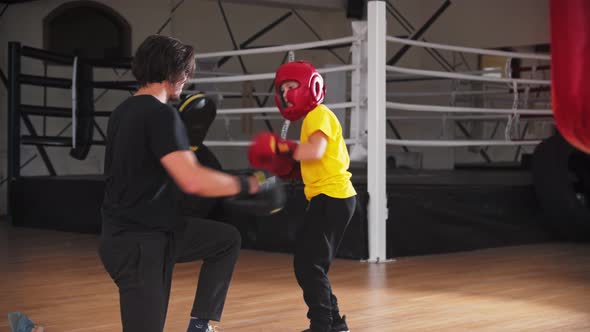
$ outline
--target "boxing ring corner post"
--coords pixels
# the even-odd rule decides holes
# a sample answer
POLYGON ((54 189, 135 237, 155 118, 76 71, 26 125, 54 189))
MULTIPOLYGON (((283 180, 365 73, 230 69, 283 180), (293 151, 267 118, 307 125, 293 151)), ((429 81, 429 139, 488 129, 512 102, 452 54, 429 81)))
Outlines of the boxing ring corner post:
POLYGON ((386 223, 387 219, 386 172, 386 70, 386 2, 381 0, 369 0, 367 9, 368 39, 367 48, 368 55, 367 88, 367 111, 368 145, 367 184, 369 196, 368 211, 368 262, 378 263, 387 261, 386 250, 386 223))

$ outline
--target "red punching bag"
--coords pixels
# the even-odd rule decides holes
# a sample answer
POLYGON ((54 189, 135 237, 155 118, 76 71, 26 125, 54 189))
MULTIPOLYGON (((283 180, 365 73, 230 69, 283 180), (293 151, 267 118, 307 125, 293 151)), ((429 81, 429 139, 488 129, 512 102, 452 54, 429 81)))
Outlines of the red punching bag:
POLYGON ((551 58, 552 96, 553 110, 555 121, 560 132, 569 143, 581 150, 590 153, 590 0, 550 0, 551 46, 551 58))

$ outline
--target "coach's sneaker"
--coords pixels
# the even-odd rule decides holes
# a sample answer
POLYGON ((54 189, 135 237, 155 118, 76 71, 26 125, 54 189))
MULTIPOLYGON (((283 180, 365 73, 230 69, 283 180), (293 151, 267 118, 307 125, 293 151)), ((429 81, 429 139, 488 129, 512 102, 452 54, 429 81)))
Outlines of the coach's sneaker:
POLYGON ((19 312, 12 312, 8 314, 8 318, 10 330, 10 332, 43 332, 45 331, 43 327, 35 325, 29 318, 26 314, 19 312))
POLYGON ((346 323, 345 319, 345 315, 341 317, 338 315, 337 317, 333 317, 333 321, 331 329, 331 332, 349 332, 349 329, 346 323))

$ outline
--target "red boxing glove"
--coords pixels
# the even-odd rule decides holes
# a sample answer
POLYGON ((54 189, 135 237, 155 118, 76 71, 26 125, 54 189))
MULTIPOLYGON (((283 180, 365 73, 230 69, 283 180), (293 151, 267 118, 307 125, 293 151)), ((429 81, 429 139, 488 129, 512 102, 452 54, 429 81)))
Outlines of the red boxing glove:
POLYGON ((286 181, 289 180, 301 180, 302 178, 300 164, 301 163, 292 159, 291 160, 290 171, 285 173, 277 173, 276 175, 280 177, 281 179, 286 181))
POLYGON ((275 160, 271 167, 273 169, 267 170, 276 175, 283 180, 296 180, 301 179, 300 163, 297 161, 286 155, 279 155, 275 160))
POLYGON ((285 140, 277 136, 276 143, 276 148, 277 154, 286 155, 287 155, 291 158, 292 158, 294 153, 298 146, 298 143, 294 141, 289 140, 285 140))
POLYGON ((256 168, 267 170, 277 175, 289 173, 292 170, 294 161, 292 156, 298 144, 296 142, 282 139, 277 135, 271 132, 264 132, 259 134, 255 137, 250 145, 248 152, 248 158, 251 165, 256 168))

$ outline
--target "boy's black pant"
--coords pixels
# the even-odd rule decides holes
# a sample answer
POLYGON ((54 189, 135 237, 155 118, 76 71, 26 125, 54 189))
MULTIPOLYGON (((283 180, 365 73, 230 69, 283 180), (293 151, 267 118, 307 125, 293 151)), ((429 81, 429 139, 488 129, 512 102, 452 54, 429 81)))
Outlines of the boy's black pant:
POLYGON ((200 219, 188 219, 184 228, 174 233, 150 232, 139 233, 127 232, 112 236, 102 234, 100 242, 99 253, 105 268, 119 288, 121 315, 124 332, 163 332, 169 298, 173 268, 175 263, 203 260, 191 316, 219 321, 221 316, 230 281, 239 252, 241 241, 240 233, 231 225, 200 219))
POLYGON ((336 297, 333 295, 330 283, 327 276, 331 263, 335 256, 344 233, 354 212, 356 204, 356 196, 344 199, 333 198, 322 194, 312 198, 309 204, 302 227, 297 231, 294 259, 295 276, 303 292, 304 299, 309 309, 307 315, 311 322, 311 328, 315 331, 329 330, 332 320, 332 316, 338 314, 339 310, 336 297))

